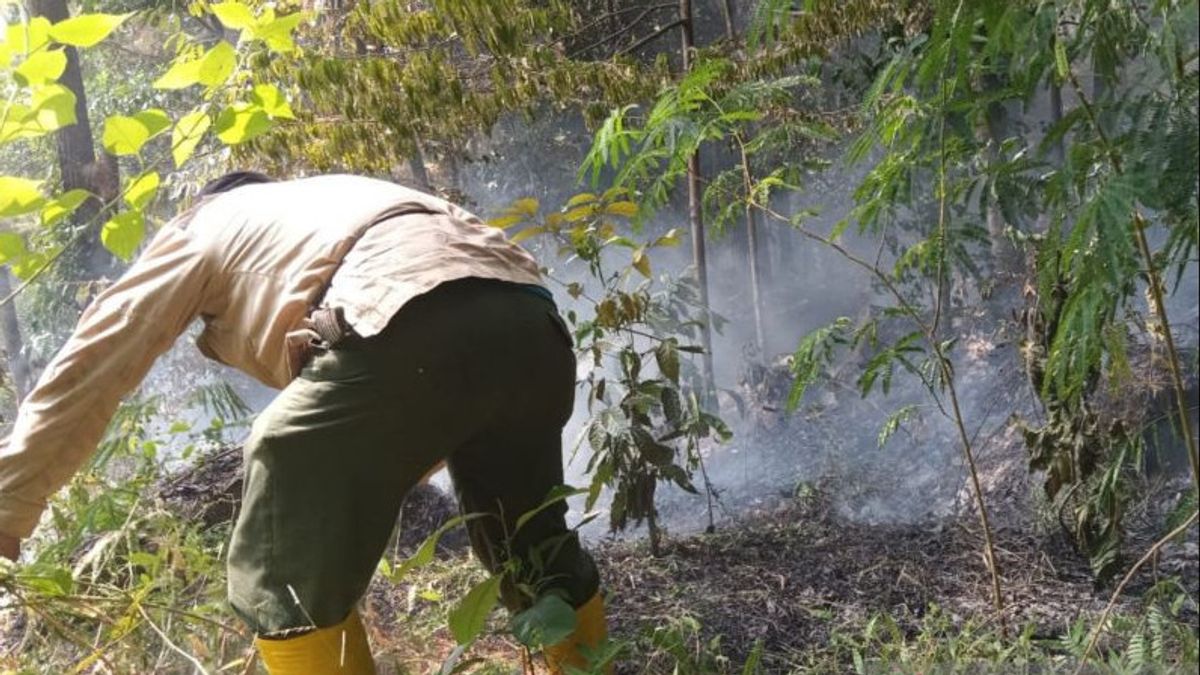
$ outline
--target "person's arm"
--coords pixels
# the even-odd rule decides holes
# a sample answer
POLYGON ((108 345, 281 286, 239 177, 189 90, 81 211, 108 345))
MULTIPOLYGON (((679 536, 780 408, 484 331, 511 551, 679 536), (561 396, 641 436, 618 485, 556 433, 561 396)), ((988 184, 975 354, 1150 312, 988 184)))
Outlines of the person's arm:
POLYGON ((84 313, 69 340, 44 371, 36 387, 21 404, 10 438, 0 442, 0 535, 0 556, 15 553, 16 547, 9 542, 28 536, 38 521, 49 496, 67 482, 96 447, 123 396, 137 386, 159 355, 166 350, 198 314, 212 278, 205 254, 186 231, 168 223, 123 277, 95 299, 84 313))

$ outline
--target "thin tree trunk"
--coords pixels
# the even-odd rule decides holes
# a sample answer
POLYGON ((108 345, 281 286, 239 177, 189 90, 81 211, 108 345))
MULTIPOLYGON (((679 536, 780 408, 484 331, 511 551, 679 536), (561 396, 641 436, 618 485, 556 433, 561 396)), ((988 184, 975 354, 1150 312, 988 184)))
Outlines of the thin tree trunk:
MULTIPOLYGON (((58 82, 74 93, 76 122, 54 132, 55 143, 63 190, 84 189, 96 195, 107 195, 116 176, 115 161, 97 162, 88 112, 79 54, 74 47, 67 46, 62 49, 68 63, 58 82)), ((97 221, 102 205, 99 199, 90 198, 72 214, 72 222, 79 226, 87 226, 95 230, 95 236, 85 236, 72 257, 83 269, 83 275, 100 274, 111 269, 113 261, 101 245, 99 235, 100 225, 97 221)), ((70 17, 66 0, 32 0, 33 14, 55 23, 70 17)))
MULTIPOLYGON (((1057 126, 1062 120, 1064 113, 1061 84, 1052 81, 1049 85, 1050 113, 1051 119, 1051 126, 1057 126)), ((1065 162, 1065 150, 1064 139, 1061 135, 1052 147, 1053 157, 1055 161, 1055 166, 1061 168, 1065 162)))
POLYGON ((763 309, 762 284, 759 255, 760 246, 759 237, 752 198, 753 178, 744 144, 739 136, 737 140, 742 171, 743 187, 746 193, 745 218, 752 297, 756 342, 759 358, 765 362, 767 357, 765 332, 763 322, 763 309))
POLYGON ((428 173, 427 168, 423 145, 419 136, 414 135, 413 140, 414 149, 408 158, 408 163, 413 180, 416 188, 429 193, 433 192, 433 185, 428 173))
MULTIPOLYGON (((14 302, 9 302, 0 307, 0 332, 2 332, 9 372, 18 404, 22 401, 32 387, 32 375, 30 366, 23 349, 24 345, 14 302)), ((12 291, 8 269, 0 270, 0 297, 8 297, 12 291)))
MULTIPOLYGON (((709 394, 715 392, 710 312, 705 233, 701 203, 701 197, 699 151, 688 157, 687 166, 688 210, 692 241, 693 261, 696 271, 701 308, 705 315, 701 330, 701 340, 704 351, 702 358, 702 374, 709 394)), ((694 42, 692 0, 680 0, 681 42, 682 70, 685 74, 690 71, 694 42)))
POLYGON ((737 40, 737 36, 735 27, 733 10, 731 0, 721 0, 720 4, 724 22, 725 28, 726 39, 733 43, 737 40))

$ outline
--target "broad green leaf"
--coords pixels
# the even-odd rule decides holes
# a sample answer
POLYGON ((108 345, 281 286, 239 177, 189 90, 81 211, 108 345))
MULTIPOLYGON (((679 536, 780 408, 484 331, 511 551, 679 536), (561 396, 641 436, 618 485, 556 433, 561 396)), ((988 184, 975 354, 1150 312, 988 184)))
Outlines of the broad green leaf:
POLYGON ((74 189, 61 195, 50 201, 42 208, 41 219, 43 226, 50 226, 55 224, 68 216, 87 200, 90 194, 87 190, 79 189, 74 189))
POLYGON ((35 52, 18 65, 14 71, 14 76, 19 84, 23 86, 35 85, 57 81, 66 68, 67 60, 65 53, 60 49, 35 52))
POLYGON ((200 111, 195 111, 182 117, 176 124, 172 133, 172 151, 173 159, 177 168, 182 166, 186 160, 190 158, 193 153, 212 123, 208 115, 200 111))
POLYGON ((449 613, 449 626, 457 644, 464 645, 470 643, 482 632, 488 617, 498 602, 502 576, 492 576, 470 590, 460 603, 449 613))
POLYGON ((268 116, 274 119, 295 119, 293 112, 283 94, 276 86, 269 84, 260 84, 254 87, 252 98, 263 110, 268 116))
POLYGON ((119 15, 94 13, 79 15, 59 22, 50 27, 49 32, 50 37, 61 43, 78 47, 90 47, 100 42, 132 14, 128 13, 119 15))
POLYGON ((144 125, 151 138, 171 127, 171 120, 167 113, 160 109, 149 109, 136 113, 133 117, 144 125))
POLYGON ((13 260, 10 264, 10 269, 17 278, 23 280, 27 280, 42 269, 47 263, 50 258, 46 257, 54 252, 49 252, 45 254, 38 252, 30 252, 25 255, 17 259, 13 260))
POLYGON ((229 43, 222 40, 209 50, 200 61, 198 72, 198 81, 209 87, 216 87, 225 83, 236 67, 236 49, 229 43))
POLYGON ((125 191, 124 198, 131 207, 136 210, 142 210, 154 197, 160 184, 160 175, 154 171, 149 171, 132 180, 125 191))
POLYGON ((200 76, 200 67, 203 59, 193 59, 185 61, 175 61, 167 71, 152 84, 155 89, 165 89, 169 90, 186 88, 199 82, 200 76))
POLYGON ((524 525, 546 509, 571 497, 584 494, 588 491, 584 489, 578 489, 568 485, 561 485, 553 487, 540 504, 534 508, 520 515, 517 520, 513 529, 514 536, 520 532, 524 525))
POLYGON ((551 594, 543 596, 531 607, 513 616, 510 621, 510 631, 525 646, 535 649, 560 643, 574 632, 577 620, 576 612, 567 602, 557 595, 551 594))
POLYGON ((44 202, 44 198, 39 190, 40 182, 14 176, 0 176, 0 217, 20 215, 40 208, 44 202))
POLYGON ((37 126, 35 111, 26 106, 19 103, 11 103, 0 117, 0 144, 20 138, 28 138, 40 136, 46 133, 37 126))
POLYGON ((144 237, 145 231, 143 215, 140 211, 128 211, 116 215, 103 226, 101 233, 101 240, 104 246, 115 255, 126 261, 130 261, 144 237))
POLYGON ((655 356, 658 367, 660 371, 667 379, 676 384, 679 384, 680 366, 680 362, 677 343, 673 338, 662 342, 655 348, 655 356))
POLYGON ((510 241, 515 244, 518 244, 523 241, 539 234, 546 232, 546 228, 541 226, 535 226, 526 228, 517 233, 510 238, 510 241))
POLYGON ((0 265, 8 264, 11 261, 16 260, 26 255, 27 249, 23 238, 19 235, 13 232, 0 232, 0 265))
POLYGON ((66 87, 58 84, 52 84, 39 87, 32 97, 33 109, 33 121, 40 130, 48 133, 76 123, 76 98, 73 92, 66 87))
POLYGON ((135 118, 118 115, 112 115, 105 120, 102 141, 104 147, 111 153, 119 156, 128 155, 137 155, 150 136, 149 131, 143 123, 135 118))
POLYGON ((263 22, 250 29, 254 38, 265 41, 270 49, 276 52, 285 53, 292 51, 296 48, 291 36, 294 30, 304 18, 304 12, 295 12, 295 13, 263 22))
POLYGON ((235 145, 249 140, 261 134, 270 128, 270 119, 260 107, 243 104, 237 104, 225 108, 219 115, 215 124, 215 130, 218 137, 222 142, 228 145, 235 145))
POLYGON ((635 217, 638 213, 638 207, 636 203, 628 201, 618 201, 607 205, 604 210, 606 214, 629 218, 635 217))
POLYGON ((590 193, 580 193, 570 198, 565 205, 568 207, 574 207, 579 205, 593 202, 597 200, 597 195, 590 193))
POLYGON ((7 27, 6 34, 6 41, 12 53, 18 55, 30 54, 36 52, 46 46, 49 42, 49 30, 51 25, 48 19, 41 17, 35 17, 27 23, 15 23, 7 27))
POLYGON ((210 9, 225 27, 234 30, 240 30, 253 27, 256 23, 256 19, 250 9, 240 2, 228 1, 217 4, 210 5, 210 9))

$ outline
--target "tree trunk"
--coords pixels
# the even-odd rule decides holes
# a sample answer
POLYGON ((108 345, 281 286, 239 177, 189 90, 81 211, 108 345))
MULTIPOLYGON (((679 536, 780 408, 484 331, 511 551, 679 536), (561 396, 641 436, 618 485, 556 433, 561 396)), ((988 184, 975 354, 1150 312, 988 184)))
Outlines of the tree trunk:
MULTIPOLYGON (((76 123, 57 130, 54 135, 63 191, 83 189, 99 196, 110 196, 111 186, 117 180, 115 160, 107 158, 97 162, 88 112, 79 54, 74 47, 67 46, 62 49, 68 62, 58 82, 74 93, 76 123)), ((72 221, 76 226, 89 228, 93 233, 86 234, 70 258, 81 270, 85 278, 112 270, 113 259, 101 245, 99 234, 101 224, 97 221, 101 213, 102 203, 98 198, 89 198, 72 215, 72 221)), ((32 0, 33 15, 44 17, 53 24, 70 17, 66 0, 32 0)))
POLYGON ((731 0, 721 0, 720 4, 724 22, 725 28, 726 39, 732 42, 736 42, 737 36, 734 21, 734 15, 731 0))
MULTIPOLYGON (((687 160, 687 176, 689 221, 692 239, 693 263, 695 267, 701 308, 705 315, 701 330, 701 345, 705 351, 702 357, 702 373, 707 391, 711 394, 715 391, 710 312, 705 233, 701 203, 699 151, 696 151, 687 160)), ((680 0, 682 73, 690 72, 694 42, 692 0, 680 0)))
MULTIPOLYGON (((9 373, 18 405, 23 400, 33 385, 31 369, 27 358, 24 353, 24 345, 14 301, 9 301, 0 308, 0 332, 3 336, 4 346, 9 373)), ((11 293, 10 275, 6 268, 0 271, 0 298, 7 298, 11 293)))
POLYGON ((414 187, 428 193, 433 193, 433 185, 428 173, 422 142, 419 136, 414 135, 413 140, 414 149, 408 158, 408 163, 413 180, 415 184, 414 187))

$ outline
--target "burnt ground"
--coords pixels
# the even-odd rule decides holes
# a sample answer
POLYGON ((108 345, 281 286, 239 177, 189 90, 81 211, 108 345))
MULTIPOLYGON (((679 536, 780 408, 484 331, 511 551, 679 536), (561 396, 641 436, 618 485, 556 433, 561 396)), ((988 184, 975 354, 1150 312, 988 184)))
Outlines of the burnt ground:
MULTIPOLYGON (((634 657, 618 668, 620 673, 672 672, 674 661, 654 652, 649 634, 686 616, 695 621, 700 631, 688 639, 698 649, 720 635, 721 650, 734 673, 757 643, 762 645, 763 673, 785 673, 801 666, 826 671, 833 645, 861 632, 874 615, 890 616, 902 636, 914 637, 933 622, 951 635, 960 630, 999 630, 1000 618, 991 603, 991 583, 981 556, 981 539, 972 520, 959 519, 924 525, 862 525, 829 516, 830 510, 817 499, 783 500, 770 510, 707 534, 667 539, 660 556, 652 556, 645 542, 611 542, 593 548, 602 572, 614 637, 633 643, 634 657)), ((1095 588, 1087 563, 1057 533, 1041 536, 1013 529, 999 529, 996 538, 1005 605, 1003 619, 1014 636, 1025 629, 1033 640, 1060 638, 1081 617, 1094 620, 1107 603, 1112 588, 1095 588)), ((442 625, 445 609, 482 576, 464 551, 448 550, 440 563, 397 585, 377 580, 366 602, 375 641, 399 665, 394 672, 429 672, 454 649, 442 625)), ((1145 591, 1167 576, 1183 580, 1192 599, 1183 612, 1184 621, 1196 627, 1197 531, 1194 527, 1185 541, 1170 545, 1129 587, 1117 611, 1138 614, 1145 591)), ((514 664, 519 650, 497 619, 492 632, 467 655, 514 664)), ((692 672, 725 672, 723 666, 709 664, 692 672)))

